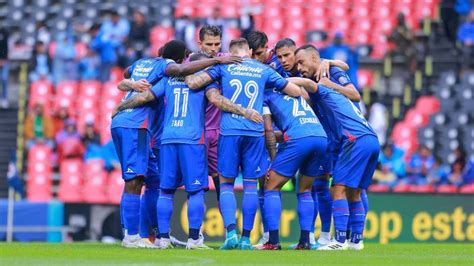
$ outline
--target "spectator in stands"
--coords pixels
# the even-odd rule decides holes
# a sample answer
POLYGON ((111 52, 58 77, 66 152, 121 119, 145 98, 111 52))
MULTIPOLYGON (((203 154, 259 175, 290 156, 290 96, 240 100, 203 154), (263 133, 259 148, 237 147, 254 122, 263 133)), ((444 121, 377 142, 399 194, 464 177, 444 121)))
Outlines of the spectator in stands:
POLYGON ((239 20, 239 27, 241 31, 241 37, 246 38, 249 33, 253 31, 255 27, 255 23, 254 18, 251 12, 250 8, 246 8, 242 9, 241 14, 239 20))
POLYGON ((100 30, 103 34, 103 38, 113 43, 115 47, 117 55, 117 64, 123 67, 128 66, 128 60, 126 56, 126 48, 125 43, 130 31, 130 25, 129 21, 125 18, 120 17, 117 11, 110 11, 107 17, 102 24, 100 30))
POLYGON ((121 169, 119 159, 117 154, 112 140, 111 140, 106 143, 106 144, 102 146, 102 149, 101 153, 105 163, 105 167, 107 171, 111 171, 121 169))
POLYGON ((84 131, 84 133, 82 137, 82 141, 85 147, 87 148, 90 144, 100 145, 100 135, 95 129, 93 120, 88 120, 90 121, 86 121, 86 125, 84 131))
POLYGON ((427 184, 434 185, 438 185, 444 183, 446 183, 449 171, 449 168, 443 164, 440 158, 436 157, 433 165, 431 169, 428 170, 427 179, 427 184))
POLYGON ((399 56, 405 59, 410 70, 414 70, 415 64, 415 54, 414 39, 412 30, 407 25, 405 20, 405 16, 402 12, 397 15, 397 25, 389 36, 388 40, 394 44, 395 48, 390 52, 394 56, 399 56))
POLYGON ((222 48, 223 52, 227 52, 228 46, 230 42, 227 33, 228 26, 225 20, 221 16, 221 10, 219 6, 215 6, 213 10, 211 16, 205 20, 205 24, 213 26, 217 26, 221 29, 222 35, 222 48))
POLYGON ((462 55, 463 67, 466 70, 474 60, 474 9, 472 9, 469 14, 467 21, 460 26, 458 33, 458 41, 461 43, 463 56, 462 55))
POLYGON ((470 160, 469 161, 467 165, 463 174, 463 184, 474 184, 474 158, 470 160))
POLYGON ((427 180, 426 179, 428 172, 433 166, 435 160, 431 152, 427 146, 421 145, 417 152, 412 155, 406 169, 407 174, 408 174, 406 182, 410 184, 417 184, 419 185, 426 184, 427 180))
POLYGON ((43 42, 40 41, 36 43, 30 63, 31 71, 29 77, 31 81, 42 80, 51 80, 51 60, 48 54, 46 46, 43 42))
POLYGON ((459 148, 458 148, 454 151, 455 159, 451 167, 451 171, 448 177, 448 180, 450 184, 456 185, 458 186, 462 184, 463 180, 464 169, 465 169, 467 163, 466 159, 466 155, 463 149, 459 148))
POLYGON ((187 15, 185 15, 180 18, 176 20, 175 27, 175 38, 179 40, 181 40, 185 42, 188 49, 192 51, 198 50, 197 49, 196 41, 195 39, 196 27, 195 22, 187 15))
POLYGON ((25 120, 25 126, 24 131, 26 144, 25 146, 28 151, 33 145, 39 142, 44 143, 53 148, 54 146, 53 137, 54 139, 54 131, 52 118, 48 114, 44 112, 44 104, 39 102, 34 105, 33 110, 30 110, 25 120))
POLYGON ((40 42, 42 42, 47 48, 50 43, 51 39, 51 35, 49 30, 47 26, 44 21, 38 21, 36 24, 35 39, 37 43, 40 42))
POLYGON ((371 98, 374 102, 370 107, 368 115, 368 121, 374 130, 377 135, 379 142, 382 146, 386 143, 387 130, 388 124, 387 117, 388 113, 387 109, 385 105, 381 103, 381 99, 378 93, 371 89, 370 95, 371 93, 371 98))
POLYGON ((54 136, 55 136, 63 129, 65 121, 70 118, 69 115, 69 109, 67 105, 68 104, 62 103, 61 104, 59 108, 55 113, 53 117, 54 129, 54 136))
POLYGON ((133 19, 127 40, 127 47, 128 51, 127 54, 129 57, 129 62, 134 62, 140 58, 144 57, 146 49, 151 45, 149 40, 150 36, 150 26, 146 20, 144 15, 141 11, 135 10, 133 15, 133 19))
POLYGON ((71 30, 68 30, 67 33, 61 32, 57 34, 56 41, 56 48, 54 53, 53 62, 53 80, 56 84, 63 80, 77 80, 77 75, 78 71, 76 59, 76 52, 74 42, 73 34, 71 30))
POLYGON ((387 181, 388 179, 388 185, 393 186, 396 180, 398 180, 405 178, 405 163, 403 159, 404 154, 403 150, 399 149, 393 144, 389 143, 384 145, 379 157, 380 168, 381 174, 385 175, 387 181), (391 174, 395 175, 396 179, 389 178, 391 174))
POLYGON ((67 119, 64 124, 63 128, 56 136, 56 140, 58 155, 58 164, 60 164, 63 159, 68 158, 82 158, 84 153, 84 147, 81 141, 81 136, 77 130, 76 123, 73 119, 67 119))
POLYGON ((336 32, 332 43, 323 49, 321 51, 321 57, 323 58, 340 60, 345 62, 350 66, 348 73, 349 77, 356 88, 358 89, 357 74, 358 68, 359 66, 358 53, 350 48, 350 47, 343 42, 344 37, 342 32, 336 32))
POLYGON ((459 21, 459 16, 455 9, 455 7, 457 0, 442 0, 440 4, 440 14, 447 37, 450 42, 454 45, 456 40, 456 32, 458 27, 459 21))
POLYGON ((9 33, 6 27, 2 25, 0 28, 0 108, 8 108, 8 88, 9 66, 9 57, 8 59, 9 51, 9 33))
POLYGON ((94 50, 90 47, 88 47, 87 50, 86 56, 80 60, 79 65, 79 69, 80 79, 83 80, 97 80, 99 77, 99 72, 100 64, 101 62, 99 57, 94 50))
POLYGON ((110 79, 110 75, 112 67, 117 63, 116 44, 108 39, 104 35, 100 30, 100 25, 96 24, 91 27, 90 32, 92 39, 90 43, 90 47, 100 56, 100 68, 99 79, 103 84, 110 79))

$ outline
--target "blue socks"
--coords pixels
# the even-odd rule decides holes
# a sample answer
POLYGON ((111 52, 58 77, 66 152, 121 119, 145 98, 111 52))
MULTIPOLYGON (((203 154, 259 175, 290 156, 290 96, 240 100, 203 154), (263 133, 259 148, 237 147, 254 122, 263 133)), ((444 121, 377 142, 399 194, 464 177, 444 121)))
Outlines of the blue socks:
POLYGON ((255 217, 258 207, 257 181, 258 180, 243 180, 243 193, 244 191, 243 198, 242 208, 243 222, 243 228, 242 237, 249 237, 254 225, 255 217))
POLYGON ((323 232, 330 232, 331 227, 332 213, 332 208, 333 202, 330 191, 329 184, 329 180, 323 179, 316 179, 313 185, 313 189, 316 189, 317 197, 318 201, 319 213, 322 227, 321 230, 323 232))
POLYGON ((263 185, 259 188, 258 195, 259 206, 260 210, 261 218, 263 226, 264 233, 269 232, 268 223, 267 225, 266 217, 264 209, 265 193, 263 186, 263 185))
POLYGON ((235 229, 236 219, 235 220, 237 206, 234 191, 234 183, 221 183, 220 186, 220 201, 219 201, 221 213, 223 218, 224 224, 226 228, 227 232, 231 231, 235 229))
POLYGON ((128 235, 135 235, 139 233, 140 211, 140 195, 125 193, 124 191, 121 201, 121 209, 124 213, 122 214, 124 222, 128 235))
POLYGON ((158 225, 159 229, 160 227, 160 232, 159 237, 162 238, 169 238, 169 225, 170 221, 173 211, 173 202, 175 190, 162 190, 158 199, 157 205, 158 225))
POLYGON ((310 192, 297 193, 298 207, 297 205, 298 216, 300 227, 302 235, 300 235, 300 243, 304 243, 309 242, 309 233, 311 229, 313 224, 312 220, 314 216, 314 202, 312 196, 310 192))
POLYGON ((361 199, 364 206, 365 214, 366 216, 369 208, 369 202, 367 194, 365 189, 364 188, 361 192, 361 199))
POLYGON ((333 209, 332 207, 333 212, 335 232, 335 238, 338 242, 343 243, 346 241, 347 236, 347 232, 346 232, 348 224, 349 214, 349 208, 347 199, 341 199, 337 200, 334 200, 333 203, 333 209))
POLYGON ((362 201, 357 201, 349 204, 350 216, 350 225, 352 233, 351 240, 351 242, 355 243, 359 243, 360 240, 362 240, 363 233, 365 222, 365 218, 366 218, 364 206, 362 201))
POLYGON ((281 199, 281 195, 279 191, 265 191, 264 194, 265 207, 264 214, 268 226, 269 232, 269 242, 272 244, 279 244, 279 230, 280 220, 282 209, 281 199))
POLYGON ((199 238, 199 230, 201 227, 204 215, 205 210, 204 203, 204 192, 202 190, 188 195, 188 211, 189 233, 189 238, 196 240, 199 238))
POLYGON ((314 233, 315 229, 315 225, 318 214, 319 208, 316 186, 313 185, 311 193, 314 202, 313 206, 314 206, 313 210, 314 210, 312 222, 311 226, 310 231, 314 233))
POLYGON ((156 231, 158 226, 157 215, 157 203, 160 191, 158 187, 154 188, 156 187, 150 188, 146 187, 144 193, 145 203, 149 221, 150 226, 156 231))
MULTIPOLYGON (((147 207, 145 203, 145 197, 143 194, 140 199, 140 219, 139 230, 139 234, 141 238, 148 238, 150 235, 150 226, 148 214, 147 209, 147 207)), ((156 210, 156 205, 155 208, 156 210)))

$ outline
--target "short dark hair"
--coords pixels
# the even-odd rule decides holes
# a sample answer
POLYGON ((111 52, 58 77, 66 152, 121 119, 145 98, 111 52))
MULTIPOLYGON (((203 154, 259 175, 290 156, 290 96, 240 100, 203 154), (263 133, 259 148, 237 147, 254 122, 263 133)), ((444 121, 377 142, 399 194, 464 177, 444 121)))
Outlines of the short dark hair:
POLYGON ((230 49, 235 46, 240 47, 238 48, 245 46, 249 46, 249 44, 247 40, 248 39, 242 38, 237 38, 239 39, 235 39, 231 41, 229 45, 229 49, 230 49))
POLYGON ((275 46, 275 50, 279 49, 283 47, 291 47, 296 46, 296 44, 292 39, 288 38, 285 38, 277 42, 277 44, 275 46))
POLYGON ((202 42, 205 36, 205 35, 214 36, 220 36, 218 37, 222 38, 222 31, 219 27, 214 25, 210 25, 206 24, 200 29, 199 34, 199 40, 202 42))
POLYGON ((191 62, 203 59, 206 59, 211 58, 210 56, 206 54, 201 52, 196 52, 198 53, 192 53, 189 58, 190 63, 191 62))
POLYGON ((178 62, 184 60, 186 53, 187 50, 186 45, 183 41, 177 40, 173 40, 168 42, 163 46, 162 52, 161 50, 161 56, 166 59, 170 59, 176 62, 178 62))
POLYGON ((258 49, 259 48, 263 47, 268 43, 268 39, 267 35, 263 32, 259 31, 252 31, 247 35, 247 39, 249 47, 254 51, 258 49))
POLYGON ((296 54, 300 51, 302 50, 306 50, 314 52, 319 56, 319 51, 314 45, 310 44, 306 44, 301 46, 295 50, 295 54, 296 54))

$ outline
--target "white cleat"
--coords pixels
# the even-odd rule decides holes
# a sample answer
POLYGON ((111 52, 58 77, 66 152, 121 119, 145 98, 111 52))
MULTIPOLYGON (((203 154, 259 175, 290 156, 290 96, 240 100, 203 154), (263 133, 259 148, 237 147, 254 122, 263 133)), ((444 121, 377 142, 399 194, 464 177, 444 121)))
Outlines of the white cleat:
POLYGON ((269 240, 269 232, 264 232, 264 233, 256 245, 252 246, 256 249, 261 249, 265 243, 266 244, 269 240))
POLYGON ((159 242, 159 244, 158 248, 163 249, 172 249, 174 248, 172 242, 171 244, 171 240, 167 238, 161 238, 159 242))
POLYGON ((174 237, 175 236, 170 235, 169 241, 170 240, 172 245, 176 247, 186 247, 186 243, 181 241, 174 237))
POLYGON ((189 250, 211 250, 213 249, 204 244, 204 238, 200 238, 196 240, 189 238, 186 245, 186 249, 189 250))
POLYGON ((318 246, 323 246, 328 245, 331 241, 331 236, 329 232, 321 232, 319 237, 317 241, 317 243, 320 245, 318 246))
POLYGON ((330 243, 324 246, 320 246, 317 250, 327 251, 340 250, 348 250, 348 244, 347 240, 343 243, 341 243, 333 239, 333 240, 330 241, 330 243))
POLYGON ((122 246, 126 248, 146 248, 153 249, 158 247, 156 246, 146 238, 141 238, 138 234, 136 235, 131 235, 133 236, 126 235, 123 240, 122 242, 122 246))
POLYGON ((351 242, 348 243, 348 248, 349 250, 353 250, 360 251, 364 249, 364 245, 362 239, 359 243, 355 243, 351 242))

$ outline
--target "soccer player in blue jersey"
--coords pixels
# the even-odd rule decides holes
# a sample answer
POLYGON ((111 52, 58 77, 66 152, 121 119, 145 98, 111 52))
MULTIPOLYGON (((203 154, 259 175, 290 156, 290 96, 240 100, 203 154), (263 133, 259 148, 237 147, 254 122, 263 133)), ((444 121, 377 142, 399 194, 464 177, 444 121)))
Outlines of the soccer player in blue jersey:
MULTIPOLYGON (((306 84, 302 84, 308 91, 319 117, 326 130, 331 133, 334 147, 331 148, 331 153, 337 155, 333 171, 333 185, 332 189, 333 207, 333 215, 335 227, 335 238, 328 245, 319 247, 318 250, 344 250, 349 248, 356 250, 363 249, 362 238, 365 221, 365 211, 361 196, 361 190, 367 188, 371 181, 377 163, 380 147, 377 137, 368 123, 353 102, 335 89, 330 89, 321 83, 317 84, 311 80, 307 79, 306 84), (351 230, 350 243, 347 242, 347 231, 349 215, 351 216, 351 230)), ((295 51, 298 69, 304 77, 313 78, 319 56, 316 48, 311 45, 304 45, 295 51)))
MULTIPOLYGON (((153 248, 151 244, 140 238, 138 232, 139 224, 140 196, 142 185, 148 170, 149 157, 155 157, 150 148, 150 136, 149 131, 152 124, 150 118, 151 105, 123 110, 119 112, 114 112, 111 127, 113 141, 121 163, 122 175, 125 181, 125 187, 121 202, 121 208, 125 235, 122 243, 124 247, 144 247, 153 248)), ((129 90, 123 100, 124 102, 132 97, 140 91, 145 90, 165 76, 173 76, 190 74, 215 64, 240 62, 241 58, 233 57, 224 57, 216 59, 209 59, 197 61, 186 65, 175 64, 175 60, 182 61, 186 53, 186 45, 180 41, 170 41, 163 48, 163 55, 167 55, 168 59, 161 58, 147 59, 141 59, 134 63, 125 74, 130 77, 120 82, 119 88, 123 90, 129 90)), ((155 193, 151 202, 146 205, 153 209, 153 202, 157 193, 155 193)))
MULTIPOLYGON (((210 102, 223 111, 235 113, 255 122, 263 121, 257 111, 241 107, 224 98, 214 84, 210 84, 202 91, 190 91, 182 78, 167 78, 162 80, 150 90, 145 90, 117 106, 117 111, 148 105, 165 96, 167 103, 165 110, 164 129, 160 140, 161 144, 161 156, 162 160, 161 167, 162 173, 160 186, 162 190, 158 204, 158 220, 160 231, 160 238, 159 247, 165 249, 171 247, 169 232, 169 222, 172 211, 172 200, 176 188, 180 182, 179 177, 183 177, 185 186, 190 194, 188 204, 188 211, 190 228, 187 249, 206 249, 202 238, 199 238, 199 229, 202 222, 204 203, 201 199, 207 183, 207 157, 203 149, 205 142, 204 131, 204 110, 200 109, 208 103, 204 98, 204 94, 210 102), (177 156, 177 160, 169 160, 177 156), (200 172, 195 175, 196 171, 200 172)), ((195 54, 191 56, 191 61, 208 58, 205 54, 195 54)))
POLYGON ((321 159, 326 150, 327 136, 312 109, 302 97, 293 98, 275 90, 265 90, 265 101, 264 114, 266 145, 273 160, 270 169, 268 178, 265 184, 265 197, 264 210, 269 229, 269 241, 260 248, 264 250, 277 250, 281 249, 279 242, 279 231, 281 211, 281 204, 280 191, 284 184, 295 175, 298 169, 300 173, 297 198, 298 198, 298 215, 301 230, 299 244, 294 248, 298 250, 310 249, 310 233, 314 212, 314 203, 311 193, 312 186, 321 159), (283 134, 284 142, 276 149, 276 141, 273 131, 272 121, 283 134))
MULTIPOLYGON (((218 156, 218 168, 221 184, 220 207, 227 233, 225 242, 221 249, 252 249, 249 238, 253 226, 258 203, 257 188, 257 178, 261 177, 265 169, 260 168, 261 161, 264 148, 263 124, 257 124, 242 117, 224 111, 221 120, 221 134, 219 139, 218 156), (234 193, 234 181, 238 175, 239 165, 242 170, 244 189, 242 209, 243 217, 243 227, 242 238, 238 240, 235 217, 236 211, 236 201, 234 193)), ((251 53, 247 40, 241 38, 232 41, 229 48, 232 55, 243 57, 244 61, 238 65, 217 65, 200 74, 191 75, 186 78, 187 83, 191 89, 197 89, 215 80, 221 81, 222 87, 222 94, 235 103, 257 111, 262 115, 263 107, 263 94, 265 89, 275 88, 293 96, 300 96, 302 90, 297 86, 288 82, 272 69, 255 60, 250 59, 251 53)))
MULTIPOLYGON (((332 216, 332 200, 329 188, 329 184, 332 170, 330 167, 331 162, 328 155, 320 167, 313 185, 312 192, 314 203, 314 218, 310 234, 311 249, 315 249, 320 245, 326 245, 331 240, 330 232, 332 216), (319 212, 322 228, 318 241, 315 240, 314 231, 315 222, 319 212)), ((275 44, 275 52, 282 66, 288 75, 292 77, 300 77, 301 75, 297 69, 295 53, 296 45, 294 41, 288 38, 284 38, 275 44)), ((347 70, 348 66, 345 62, 337 60, 324 60, 318 60, 317 70, 314 76, 317 81, 324 76, 330 76, 330 70, 334 71, 335 67, 347 70)), ((345 90, 340 90, 341 93, 353 92, 352 88, 345 88, 345 90)), ((293 250, 299 244, 295 244, 288 247, 293 250)))

